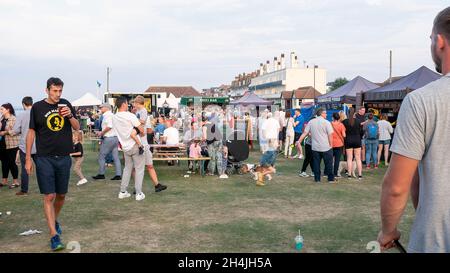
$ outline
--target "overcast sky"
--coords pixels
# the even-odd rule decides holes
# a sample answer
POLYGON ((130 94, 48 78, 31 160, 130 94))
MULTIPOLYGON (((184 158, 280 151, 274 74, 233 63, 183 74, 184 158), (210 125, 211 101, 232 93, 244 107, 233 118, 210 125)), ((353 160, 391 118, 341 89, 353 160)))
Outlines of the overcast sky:
POLYGON ((275 1, 237 0, 174 0, 156 1, 134 0, 0 0, 0 102, 9 101, 18 106, 24 95, 32 95, 36 100, 44 97, 45 82, 51 76, 61 77, 65 83, 64 96, 72 101, 89 91, 95 94, 97 80, 103 83, 102 92, 106 87, 106 66, 112 67, 110 89, 118 91, 144 91, 149 85, 191 85, 198 89, 230 83, 238 73, 255 71, 261 63, 283 53, 297 52, 301 66, 304 60, 311 64, 316 64, 328 70, 328 82, 340 76, 350 79, 359 75, 376 82, 384 81, 389 75, 389 49, 394 51, 394 75, 404 75, 423 65, 433 68, 429 47, 429 37, 433 20, 437 13, 448 5, 448 1, 434 0, 332 0, 279 0, 275 1))

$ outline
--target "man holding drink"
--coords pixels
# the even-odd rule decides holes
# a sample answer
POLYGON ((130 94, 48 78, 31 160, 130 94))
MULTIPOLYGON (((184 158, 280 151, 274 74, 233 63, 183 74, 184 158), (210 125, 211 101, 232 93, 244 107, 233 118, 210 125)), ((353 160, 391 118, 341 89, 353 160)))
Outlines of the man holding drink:
POLYGON ((63 250, 64 246, 61 241, 60 236, 62 232, 61 227, 57 220, 64 203, 65 197, 68 190, 68 186, 70 175, 71 161, 70 154, 72 151, 72 130, 79 130, 80 126, 75 116, 75 111, 69 102, 61 97, 64 83, 58 78, 50 78, 47 82, 47 89, 46 87, 47 98, 36 103, 32 107, 30 115, 30 124, 26 142, 26 150, 25 169, 29 175, 32 169, 31 152, 33 143, 36 139, 36 155, 35 159, 37 179, 40 191, 44 196, 44 210, 51 237, 50 244, 52 251, 63 250))

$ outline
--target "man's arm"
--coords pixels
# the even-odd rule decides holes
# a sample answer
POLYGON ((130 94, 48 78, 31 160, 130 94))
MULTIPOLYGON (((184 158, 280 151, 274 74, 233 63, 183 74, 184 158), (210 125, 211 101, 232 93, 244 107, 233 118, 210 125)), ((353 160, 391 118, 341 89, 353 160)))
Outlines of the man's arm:
POLYGON ((393 241, 400 238, 400 233, 397 229, 398 224, 406 206, 411 189, 417 173, 417 169, 419 161, 394 153, 393 153, 389 168, 384 178, 380 203, 381 205, 381 213, 382 229, 379 235, 378 240, 383 250, 393 247, 393 241))
POLYGON ((73 129, 73 130, 77 131, 80 130, 80 125, 77 119, 73 116, 69 119, 71 125, 73 129))
POLYGON ((413 205, 415 210, 417 210, 419 199, 419 182, 420 182, 418 170, 417 168, 415 175, 414 175, 411 187, 411 196, 413 205))
POLYGON ((26 150, 25 167, 26 171, 30 176, 32 169, 31 154, 32 150, 32 146, 34 142, 35 138, 35 130, 30 128, 27 135, 26 140, 26 150))

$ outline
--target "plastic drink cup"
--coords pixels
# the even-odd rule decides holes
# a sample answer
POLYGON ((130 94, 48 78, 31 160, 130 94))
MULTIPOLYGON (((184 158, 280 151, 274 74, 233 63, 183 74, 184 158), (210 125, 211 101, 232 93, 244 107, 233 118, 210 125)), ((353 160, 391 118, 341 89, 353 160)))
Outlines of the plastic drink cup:
POLYGON ((303 237, 300 233, 300 229, 299 232, 299 236, 298 234, 295 238, 296 248, 296 250, 300 251, 303 247, 303 241, 304 241, 303 237))
POLYGON ((62 109, 65 107, 67 107, 67 104, 58 104, 58 111, 59 115, 63 116, 62 115, 62 109))

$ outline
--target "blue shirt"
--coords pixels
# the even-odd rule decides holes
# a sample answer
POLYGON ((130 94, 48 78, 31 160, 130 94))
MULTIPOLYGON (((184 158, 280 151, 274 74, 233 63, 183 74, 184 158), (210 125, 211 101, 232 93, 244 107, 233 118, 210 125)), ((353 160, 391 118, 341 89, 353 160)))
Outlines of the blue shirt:
POLYGON ((297 116, 299 117, 294 117, 294 123, 297 122, 299 123, 294 127, 295 134, 296 133, 300 133, 301 135, 303 127, 303 126, 305 122, 305 121, 302 115, 297 116))
POLYGON ((164 132, 164 131, 166 128, 164 124, 158 124, 155 128, 155 133, 158 133, 162 135, 164 132))

